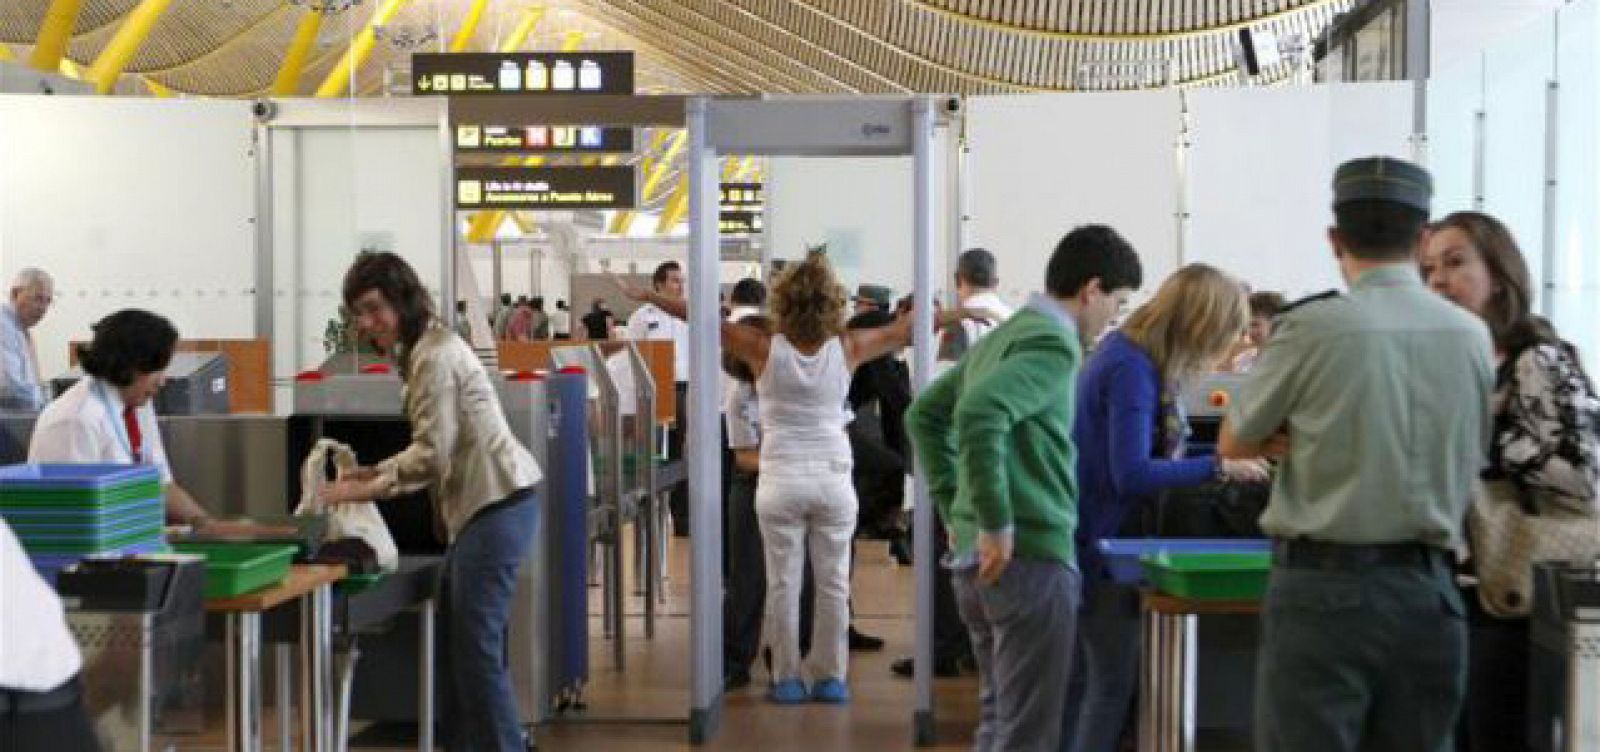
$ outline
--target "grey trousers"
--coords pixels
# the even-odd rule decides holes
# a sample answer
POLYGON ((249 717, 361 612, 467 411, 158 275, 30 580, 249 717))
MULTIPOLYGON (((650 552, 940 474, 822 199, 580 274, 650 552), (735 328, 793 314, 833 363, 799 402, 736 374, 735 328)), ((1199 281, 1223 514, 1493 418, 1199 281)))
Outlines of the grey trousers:
POLYGON ((1434 566, 1375 566, 1356 571, 1273 567, 1264 606, 1256 704, 1257 749, 1261 752, 1449 752, 1465 692, 1467 636, 1463 604, 1449 567, 1438 561, 1434 566))
POLYGON ((974 567, 951 572, 958 608, 969 631, 980 679, 980 718, 974 748, 978 752, 1058 751, 1062 726, 1062 714, 1073 653, 1076 616, 1081 595, 1080 576, 1071 564, 1054 560, 1013 558, 994 585, 978 584, 974 567))

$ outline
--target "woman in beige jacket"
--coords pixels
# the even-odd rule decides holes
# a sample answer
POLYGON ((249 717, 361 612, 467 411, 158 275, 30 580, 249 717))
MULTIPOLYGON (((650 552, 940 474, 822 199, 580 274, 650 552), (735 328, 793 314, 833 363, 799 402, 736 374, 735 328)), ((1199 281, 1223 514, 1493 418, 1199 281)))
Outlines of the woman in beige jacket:
POLYGON ((539 516, 535 487, 542 475, 536 461, 511 433, 486 369, 466 343, 439 322, 426 289, 406 262, 391 252, 361 254, 344 277, 343 297, 364 336, 396 358, 405 388, 404 404, 413 440, 402 452, 327 486, 324 497, 334 504, 381 499, 429 488, 449 541, 439 599, 443 606, 446 661, 444 732, 450 750, 522 750, 526 745, 504 656, 510 603, 515 592, 517 571, 532 547, 539 516))

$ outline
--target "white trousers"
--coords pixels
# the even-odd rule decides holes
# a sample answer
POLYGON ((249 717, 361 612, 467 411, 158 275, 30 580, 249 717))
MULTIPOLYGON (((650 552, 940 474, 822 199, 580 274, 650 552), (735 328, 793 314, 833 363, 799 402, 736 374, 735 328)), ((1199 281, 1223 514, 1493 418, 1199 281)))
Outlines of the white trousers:
POLYGON ((851 463, 846 460, 806 460, 762 463, 755 503, 765 550, 767 589, 764 631, 773 654, 774 679, 845 680, 848 660, 849 576, 851 544, 856 524, 858 504, 851 478, 851 463), (799 604, 804 558, 808 545, 815 584, 815 601, 812 643, 804 676, 802 672, 799 644, 799 604))

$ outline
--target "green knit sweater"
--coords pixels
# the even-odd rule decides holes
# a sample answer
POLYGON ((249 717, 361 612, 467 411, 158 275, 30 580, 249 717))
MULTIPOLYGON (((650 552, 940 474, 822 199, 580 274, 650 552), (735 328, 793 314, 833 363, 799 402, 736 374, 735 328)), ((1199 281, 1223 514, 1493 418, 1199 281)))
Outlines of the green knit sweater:
POLYGON ((905 420, 938 510, 955 537, 955 555, 960 556, 973 552, 978 531, 1014 531, 1015 556, 1073 562, 1077 514, 1076 449, 1072 440, 1076 375, 1082 360, 1082 347, 1064 311, 1050 309, 1054 301, 1037 299, 979 341, 956 366, 934 381, 911 406, 905 420))

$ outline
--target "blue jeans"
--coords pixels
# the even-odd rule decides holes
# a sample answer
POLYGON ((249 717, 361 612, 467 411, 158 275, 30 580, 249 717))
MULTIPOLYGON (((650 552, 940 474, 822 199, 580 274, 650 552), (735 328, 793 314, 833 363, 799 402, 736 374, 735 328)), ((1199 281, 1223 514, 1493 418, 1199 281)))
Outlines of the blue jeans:
POLYGON ((1256 710, 1257 750, 1268 752, 1449 752, 1465 690, 1467 667, 1467 632, 1462 600, 1450 566, 1442 558, 1429 566, 1374 566, 1360 570, 1331 570, 1274 565, 1263 605, 1263 638, 1259 653, 1256 710))
POLYGON ((440 627, 442 641, 443 729, 446 748, 455 752, 519 752, 525 748, 516 697, 507 663, 507 634, 511 603, 516 591, 518 570, 533 547, 539 515, 538 499, 533 489, 524 489, 477 513, 451 545, 445 557, 439 598, 442 608, 440 627))
POLYGON ((1116 749, 1127 721, 1137 686, 1141 639, 1139 592, 1136 587, 1101 580, 1089 588, 1085 604, 1078 617, 1077 643, 1064 723, 1061 749, 1067 752, 1108 752, 1116 749))

